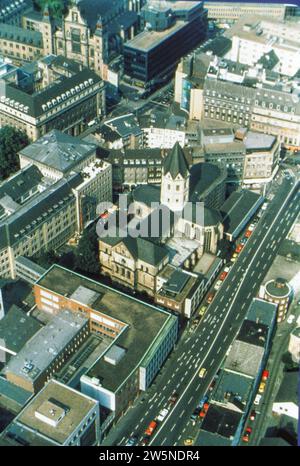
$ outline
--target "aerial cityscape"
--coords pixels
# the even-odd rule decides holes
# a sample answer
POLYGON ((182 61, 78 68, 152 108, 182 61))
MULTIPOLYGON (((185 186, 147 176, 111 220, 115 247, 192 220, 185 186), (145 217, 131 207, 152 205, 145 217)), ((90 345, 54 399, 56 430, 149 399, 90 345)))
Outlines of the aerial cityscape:
MULTIPOLYGON (((151 0, 0 0, 0 446, 96 446, 102 452, 128 447, 157 448, 202 451, 202 447, 263 447, 299 446, 300 372, 300 4, 281 1, 151 0)), ((119 460, 105 456, 99 460, 119 460)))

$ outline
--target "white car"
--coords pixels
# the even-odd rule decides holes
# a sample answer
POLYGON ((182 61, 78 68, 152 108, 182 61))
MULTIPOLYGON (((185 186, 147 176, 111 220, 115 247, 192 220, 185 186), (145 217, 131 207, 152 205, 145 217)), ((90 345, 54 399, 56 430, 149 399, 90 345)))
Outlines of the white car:
POLYGON ((159 422, 163 422, 166 417, 167 416, 169 412, 167 408, 165 408, 160 411, 158 417, 157 415, 157 419, 159 422))
POLYGON ((254 401, 254 405, 258 406, 260 403, 262 396, 263 395, 257 394, 254 401))
POLYGON ((216 291, 219 290, 223 282, 221 281, 223 280, 218 280, 216 283, 215 287, 214 288, 216 291))
POLYGON ((287 323, 292 324, 295 318, 295 315, 290 315, 287 320, 287 323))

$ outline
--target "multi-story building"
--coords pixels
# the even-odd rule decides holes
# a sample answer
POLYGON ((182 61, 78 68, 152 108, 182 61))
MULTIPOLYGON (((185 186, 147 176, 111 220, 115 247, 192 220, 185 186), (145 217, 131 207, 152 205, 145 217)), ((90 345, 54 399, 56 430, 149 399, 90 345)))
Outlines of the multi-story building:
POLYGON ((253 3, 249 2, 227 2, 205 1, 204 5, 208 12, 208 19, 217 20, 221 22, 231 21, 235 21, 246 15, 262 15, 279 20, 284 20, 288 15, 292 15, 294 10, 296 10, 296 5, 276 3, 263 3, 257 2, 253 3))
POLYGON ((11 24, 17 26, 21 26, 22 17, 24 13, 28 10, 32 8, 32 4, 31 0, 17 0, 12 3, 10 0, 1 0, 0 5, 0 23, 5 24, 11 24))
MULTIPOLYGON (((221 137, 221 142, 214 142, 215 138, 211 137, 212 143, 204 144, 204 156, 206 161, 223 167, 227 172, 227 180, 231 183, 237 183, 245 187, 252 189, 265 190, 266 186, 274 177, 278 169, 279 158, 280 154, 280 144, 276 137, 269 135, 251 131, 237 131, 234 138, 232 129, 227 128, 232 137, 224 142, 224 137, 221 137)), ((220 130, 216 129, 214 134, 223 133, 226 129, 220 130)), ((206 130, 210 132, 213 130, 206 130)))
POLYGON ((98 203, 112 200, 112 181, 111 164, 95 159, 95 146, 82 143, 76 145, 76 139, 60 133, 56 140, 56 133, 52 133, 49 138, 45 137, 44 141, 48 141, 51 147, 48 163, 44 158, 44 149, 37 143, 31 150, 26 152, 26 157, 30 156, 33 163, 37 161, 48 174, 52 172, 52 178, 44 177, 41 171, 34 165, 27 165, 16 174, 0 185, 0 276, 16 277, 16 266, 15 259, 19 256, 32 257, 48 250, 56 249, 66 242, 76 233, 81 233, 84 227, 92 220, 96 218, 98 203), (80 168, 76 169, 76 161, 80 168), (89 157, 95 160, 89 162, 89 157), (57 148, 61 145, 61 151, 57 148))
POLYGON ((22 63, 38 59, 44 52, 44 47, 42 34, 37 31, 26 30, 18 26, 10 24, 2 24, 1 23, 0 36, 0 46, 1 52, 5 57, 10 58, 16 63, 22 63))
POLYGON ((34 290, 37 307, 47 312, 60 315, 63 309, 68 309, 75 314, 79 312, 89 320, 90 331, 104 338, 108 343, 93 366, 81 378, 81 391, 99 401, 100 405, 105 407, 114 412, 116 417, 126 410, 140 391, 147 390, 177 340, 178 322, 176 317, 153 306, 145 303, 64 268, 54 265, 48 271, 35 285, 34 290))
POLYGON ((124 72, 131 82, 139 87, 150 88, 159 83, 164 82, 174 71, 181 57, 188 53, 200 43, 206 37, 207 21, 207 12, 203 7, 203 3, 198 1, 188 2, 181 1, 173 2, 174 1, 158 2, 152 1, 143 8, 142 13, 142 21, 146 25, 145 30, 124 45, 124 72))
POLYGON ((275 280, 269 280, 264 286, 263 300, 264 299, 269 302, 277 304, 277 322, 281 322, 285 320, 291 300, 292 293, 292 289, 290 285, 284 279, 278 278, 275 280))
POLYGON ((58 129, 73 135, 77 135, 86 128, 88 122, 103 114, 105 110, 105 98, 104 83, 98 75, 88 69, 84 69, 67 77, 62 77, 53 82, 48 86, 37 91, 30 92, 7 81, 3 80, 0 81, 0 125, 10 125, 25 131, 31 140, 35 140, 53 129, 58 129))
POLYGON ((274 71, 284 75, 292 77, 296 74, 300 66, 300 53, 298 44, 300 39, 300 27, 298 23, 294 22, 287 22, 271 19, 267 16, 261 18, 256 16, 246 16, 242 18, 224 34, 232 40, 232 46, 226 57, 234 61, 251 66, 254 66, 265 55, 271 52, 275 54, 276 58, 274 65, 274 71))
POLYGON ((34 396, 26 406, 3 432, 0 438, 0 444, 3 446, 95 446, 100 444, 100 423, 99 402, 57 381, 52 379, 45 386, 36 396, 34 396))
MULTIPOLYGON (((88 337, 89 333, 89 320, 79 313, 75 313, 65 309, 58 314, 47 324, 36 333, 24 346, 19 353, 10 359, 4 370, 5 377, 12 383, 30 392, 36 393, 41 390, 45 383, 49 380, 61 369, 68 359, 72 356, 88 337)), ((59 308, 57 303, 50 300, 45 292, 41 298, 43 308, 48 309, 48 312, 53 312, 52 307, 59 308)))
POLYGON ((106 121, 97 132, 97 137, 99 137, 101 143, 110 149, 138 149, 144 147, 144 137, 143 132, 139 125, 136 117, 132 114, 126 114, 106 121))

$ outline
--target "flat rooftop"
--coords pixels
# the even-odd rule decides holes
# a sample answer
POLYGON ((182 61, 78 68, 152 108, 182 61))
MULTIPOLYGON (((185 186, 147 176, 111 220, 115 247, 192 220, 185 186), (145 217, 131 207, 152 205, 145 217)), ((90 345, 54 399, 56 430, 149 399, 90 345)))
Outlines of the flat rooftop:
POLYGON ((5 374, 9 372, 26 379, 32 382, 38 378, 42 372, 46 370, 47 368, 56 357, 67 345, 75 336, 85 324, 88 320, 81 315, 76 314, 68 310, 62 310, 60 314, 56 315, 47 325, 40 330, 28 341, 17 355, 10 359, 4 370, 5 374))
POLYGON ((232 346, 224 366, 228 371, 244 374, 254 378, 257 376, 261 363, 264 353, 264 348, 260 346, 256 346, 243 341, 235 340, 232 346))
POLYGON ((217 434, 227 439, 233 439, 242 416, 242 413, 235 412, 222 407, 217 405, 211 404, 206 415, 202 424, 201 429, 202 430, 217 434))
POLYGON ((267 301, 255 298, 252 302, 248 310, 247 316, 246 316, 248 320, 261 323, 270 327, 276 315, 277 310, 277 306, 275 303, 267 302, 267 301))
POLYGON ((177 318, 166 311, 161 310, 156 307, 145 303, 93 280, 87 278, 56 265, 54 265, 37 283, 37 285, 61 295, 70 298, 80 286, 93 292, 95 299, 92 305, 92 309, 119 321, 125 324, 125 329, 111 344, 115 343, 126 350, 125 354, 119 363, 115 366, 104 360, 104 352, 87 374, 90 377, 96 377, 100 379, 103 386, 110 390, 115 391, 127 377, 138 365, 153 342, 169 325, 173 324, 177 318))
POLYGON ((42 327, 40 323, 35 319, 29 316, 17 306, 13 305, 3 319, 0 320, 0 348, 6 348, 9 352, 18 353, 23 347, 42 327))
POLYGON ((256 323, 255 321, 245 319, 241 327, 237 337, 238 340, 243 341, 252 345, 260 346, 261 347, 265 347, 266 342, 268 333, 268 326, 264 324, 260 323, 256 323))
POLYGON ((232 405, 233 408, 242 412, 243 412, 246 406, 252 390, 253 383, 253 379, 240 374, 235 374, 231 372, 222 371, 220 376, 217 380, 216 385, 211 396, 211 400, 226 405, 232 405))
POLYGON ((248 131, 243 141, 247 150, 250 152, 252 151, 269 150, 273 147, 276 141, 277 140, 275 136, 270 135, 251 131, 248 131))
POLYGON ((188 24, 183 21, 177 21, 173 26, 163 31, 144 31, 136 36, 130 41, 126 42, 124 46, 130 48, 142 51, 143 52, 147 52, 157 47, 167 39, 171 37, 188 24))
POLYGON ((97 401, 81 393, 54 380, 51 380, 33 399, 18 416, 16 421, 31 429, 36 431, 36 437, 45 436, 59 444, 63 444, 74 431, 85 416, 94 408, 98 405, 97 401), (36 411, 42 412, 47 417, 46 407, 49 402, 58 406, 60 405, 66 407, 67 411, 64 416, 55 427, 42 420, 38 419, 35 415, 36 411))

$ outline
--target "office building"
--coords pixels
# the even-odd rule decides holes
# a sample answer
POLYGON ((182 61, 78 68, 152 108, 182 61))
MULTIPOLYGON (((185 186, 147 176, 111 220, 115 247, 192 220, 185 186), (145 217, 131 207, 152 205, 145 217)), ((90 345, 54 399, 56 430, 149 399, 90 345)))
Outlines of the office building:
POLYGON ((52 379, 45 386, 25 407, 5 430, 0 437, 0 444, 3 446, 98 446, 100 442, 100 426, 99 403, 95 400, 57 381, 52 379))
POLYGON ((109 343, 94 365, 81 377, 81 391, 98 400, 101 405, 114 412, 117 417, 124 412, 140 391, 148 388, 173 347, 177 339, 178 322, 176 317, 145 303, 64 268, 54 265, 48 271, 37 283, 34 288, 37 307, 47 312, 60 315, 63 309, 70 309, 73 314, 79 312, 89 320, 90 331, 106 339, 109 343))
POLYGON ((237 20, 242 17, 250 14, 258 16, 262 15, 279 20, 284 20, 288 15, 292 15, 294 10, 296 9, 296 5, 286 4, 281 3, 239 2, 205 1, 204 5, 208 12, 208 19, 215 20, 221 22, 232 22, 237 20))
MULTIPOLYGON (((4 369, 4 374, 8 381, 24 389, 33 393, 37 393, 44 385, 49 380, 59 371, 66 362, 77 350, 87 338, 89 334, 89 323, 88 319, 78 313, 71 312, 70 310, 65 309, 60 312, 44 327, 38 331, 8 363, 4 369)), ((41 299, 44 308, 51 310, 48 303, 58 309, 58 304, 50 302, 45 293, 41 299)))
POLYGON ((145 30, 131 40, 125 43, 124 48, 124 74, 132 80, 132 84, 149 89, 164 81, 173 74, 180 58, 197 46, 205 38, 207 26, 206 11, 203 7, 203 3, 198 1, 190 2, 186 2, 182 1, 178 2, 169 1, 163 2, 151 1, 142 9, 142 16, 145 26, 145 30))
MULTIPOLYGON (((279 21, 268 16, 260 17, 250 15, 242 18, 226 32, 226 36, 232 40, 232 46, 226 57, 233 61, 252 66, 258 63, 268 54, 272 54, 274 61, 272 68, 274 71, 287 76, 292 77, 298 72, 300 65, 300 52, 298 47, 300 36, 300 25, 296 22, 279 21)), ((269 67, 268 62, 265 67, 269 67)))
POLYGON ((30 92, 7 81, 1 79, 0 98, 0 126, 8 125, 13 126, 26 132, 29 138, 34 141, 40 137, 54 129, 66 132, 73 135, 79 135, 86 127, 88 122, 103 114, 105 109, 104 83, 95 73, 88 69, 84 69, 68 77, 62 77, 41 89, 30 92))

